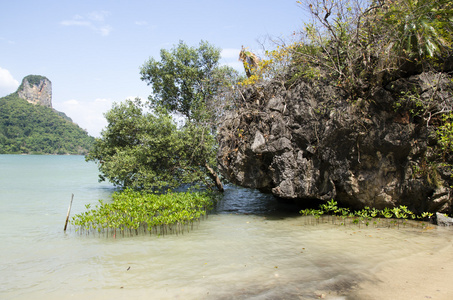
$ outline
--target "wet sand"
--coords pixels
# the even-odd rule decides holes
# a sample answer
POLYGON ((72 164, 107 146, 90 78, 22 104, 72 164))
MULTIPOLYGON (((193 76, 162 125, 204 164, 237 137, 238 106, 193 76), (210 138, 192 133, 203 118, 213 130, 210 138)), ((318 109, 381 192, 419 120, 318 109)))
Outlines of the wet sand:
MULTIPOLYGON (((446 245, 438 251, 432 251, 415 254, 409 257, 384 263, 379 266, 377 266, 372 280, 361 283, 347 299, 435 299, 448 300, 453 299, 453 243, 450 241, 446 241, 446 245)), ((453 237, 453 229, 451 233, 453 237)))

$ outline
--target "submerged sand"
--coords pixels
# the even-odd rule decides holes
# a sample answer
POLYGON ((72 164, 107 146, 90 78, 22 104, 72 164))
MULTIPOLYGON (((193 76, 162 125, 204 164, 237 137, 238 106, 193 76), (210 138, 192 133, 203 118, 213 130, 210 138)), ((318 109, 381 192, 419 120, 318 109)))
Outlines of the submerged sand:
MULTIPOLYGON (((409 257, 402 259, 387 262, 378 267, 370 280, 361 283, 346 299, 443 299, 448 300, 453 299, 453 245, 451 241, 446 241, 445 247, 436 251, 429 251, 415 254, 409 257)), ((451 232, 453 237, 453 229, 451 232)))

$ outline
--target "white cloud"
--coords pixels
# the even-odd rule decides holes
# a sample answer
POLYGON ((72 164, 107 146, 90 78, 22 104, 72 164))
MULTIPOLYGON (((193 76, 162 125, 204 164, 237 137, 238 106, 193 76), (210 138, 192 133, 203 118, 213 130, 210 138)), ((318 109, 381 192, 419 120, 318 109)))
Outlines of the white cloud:
POLYGON ((107 17, 111 13, 107 11, 103 11, 97 12, 95 11, 88 14, 88 18, 94 21, 100 22, 104 22, 106 16, 107 17))
POLYGON ((79 105, 79 101, 78 101, 74 99, 70 100, 69 100, 65 102, 67 105, 79 105))
POLYGON ((75 99, 71 99, 61 103, 53 103, 54 108, 65 113, 69 117, 82 128, 87 130, 90 135, 91 135, 99 138, 101 130, 105 128, 107 124, 104 114, 112 107, 113 102, 114 101, 110 99, 98 98, 94 100, 89 102, 82 102, 75 99))
POLYGON ((61 25, 66 26, 73 26, 86 27, 94 31, 103 36, 108 36, 113 29, 109 24, 105 24, 105 19, 110 13, 106 11, 101 11, 99 12, 95 11, 86 15, 85 17, 80 15, 76 15, 70 20, 65 20, 60 22, 61 25))
POLYGON ((96 27, 96 31, 100 33, 103 36, 108 36, 112 30, 112 27, 108 25, 104 26, 101 27, 97 28, 96 27))
POLYGON ((0 97, 2 97, 7 95, 16 91, 19 85, 19 82, 15 79, 7 69, 4 69, 0 67, 0 97))

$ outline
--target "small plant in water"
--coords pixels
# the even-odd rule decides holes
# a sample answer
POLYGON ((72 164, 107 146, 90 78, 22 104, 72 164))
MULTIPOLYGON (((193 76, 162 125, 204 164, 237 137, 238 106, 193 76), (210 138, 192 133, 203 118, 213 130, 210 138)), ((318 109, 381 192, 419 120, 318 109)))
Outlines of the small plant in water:
POLYGON ((153 194, 143 193, 131 190, 125 190, 125 191, 113 194, 111 203, 106 203, 100 200, 98 204, 93 210, 90 205, 86 205, 87 212, 76 215, 72 218, 71 223, 76 227, 79 232, 104 234, 108 237, 110 233, 115 238, 119 233, 123 236, 128 235, 137 235, 141 233, 162 235, 172 233, 180 234, 186 230, 193 229, 193 223, 206 216, 207 210, 212 207, 214 196, 208 193, 194 192, 190 192, 178 193, 170 192, 166 194, 153 194))
MULTIPOLYGON (((342 220, 341 225, 346 225, 348 219, 353 221, 350 222, 357 225, 365 224, 368 228, 372 220, 375 227, 381 222, 381 218, 384 218, 388 227, 392 226, 396 226, 399 228, 402 223, 405 227, 408 223, 407 220, 426 220, 432 217, 433 213, 425 212, 418 216, 408 209, 407 206, 401 206, 390 209, 389 207, 382 210, 379 210, 375 208, 365 207, 364 209, 357 211, 350 211, 349 208, 344 208, 338 207, 338 203, 332 199, 325 204, 320 205, 318 209, 305 209, 300 211, 301 214, 305 216, 313 216, 318 224, 322 216, 325 215, 332 219, 333 225, 338 215, 342 220)), ((425 222, 421 223, 422 227, 425 227, 425 222)))

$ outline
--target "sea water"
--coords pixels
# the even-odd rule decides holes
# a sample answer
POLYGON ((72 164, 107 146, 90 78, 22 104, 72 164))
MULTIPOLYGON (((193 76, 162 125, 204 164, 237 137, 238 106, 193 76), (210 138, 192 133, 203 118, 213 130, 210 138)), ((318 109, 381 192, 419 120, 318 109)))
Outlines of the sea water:
POLYGON ((179 235, 154 236, 144 235, 114 238, 77 232, 70 224, 67 231, 63 230, 69 203, 74 193, 71 215, 83 212, 86 204, 96 204, 99 199, 108 201, 115 189, 109 183, 99 183, 96 164, 85 162, 83 156, 40 156, 0 155, 0 299, 301 299, 336 298, 347 299, 350 292, 361 282, 373 279, 373 275, 382 264, 403 259, 419 253, 439 251, 452 243, 451 232, 438 228, 424 229, 420 227, 384 228, 333 225, 329 223, 314 224, 298 214, 298 207, 280 203, 271 196, 252 190, 227 185, 224 198, 217 204, 216 209, 189 232, 179 235))

